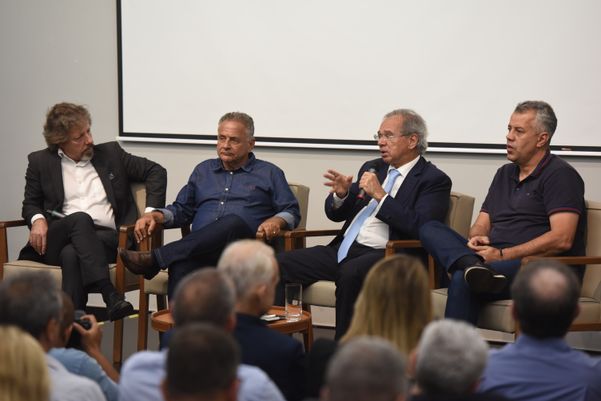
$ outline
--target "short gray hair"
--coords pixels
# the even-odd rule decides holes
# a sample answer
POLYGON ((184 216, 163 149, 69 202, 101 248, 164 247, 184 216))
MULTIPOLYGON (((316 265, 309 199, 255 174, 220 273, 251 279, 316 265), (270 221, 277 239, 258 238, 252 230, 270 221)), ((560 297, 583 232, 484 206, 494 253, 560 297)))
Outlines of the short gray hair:
POLYGON ((234 242, 226 247, 221 256, 218 262, 218 270, 223 271, 234 283, 237 299, 240 300, 245 298, 249 291, 258 285, 268 284, 272 281, 276 267, 273 249, 261 241, 247 239, 234 242))
POLYGON ((547 132, 549 135, 549 143, 557 127, 557 119, 553 109, 549 104, 543 101, 523 101, 516 106, 514 113, 522 114, 533 110, 536 114, 535 120, 538 132, 547 132))
POLYGON ((425 394, 434 395, 452 395, 459 396, 468 394, 472 391, 475 383, 477 383, 486 365, 488 354, 488 345, 473 326, 460 321, 445 319, 432 322, 425 329, 417 349, 417 357, 415 377, 418 385, 425 394))
POLYGON ((426 152, 428 145, 427 139, 428 133, 427 127, 425 121, 419 114, 412 110, 408 109, 396 109, 384 115, 383 120, 396 116, 401 116, 403 119, 403 123, 401 129, 401 134, 406 135, 417 134, 418 142, 417 146, 419 154, 422 155, 426 152))
POLYGON ((405 359, 397 349, 389 342, 381 338, 364 336, 354 338, 343 344, 333 357, 327 369, 326 382, 330 401, 392 401, 405 394, 407 384, 405 359))
POLYGON ((46 272, 33 272, 28 271, 6 278, 0 285, 0 323, 16 325, 37 339, 39 339, 51 318, 61 323, 62 307, 62 298, 58 285, 50 274, 46 272))
POLYGON ((244 125, 245 127, 248 138, 254 138, 254 121, 251 116, 245 113, 241 112, 228 112, 220 118, 218 125, 220 125, 226 121, 235 121, 240 123, 244 125))
POLYGON ((204 267, 185 276, 176 287, 173 304, 173 318, 176 327, 193 322, 199 323, 208 322, 223 328, 234 313, 235 303, 235 292, 233 284, 230 279, 221 272, 211 267, 204 267))

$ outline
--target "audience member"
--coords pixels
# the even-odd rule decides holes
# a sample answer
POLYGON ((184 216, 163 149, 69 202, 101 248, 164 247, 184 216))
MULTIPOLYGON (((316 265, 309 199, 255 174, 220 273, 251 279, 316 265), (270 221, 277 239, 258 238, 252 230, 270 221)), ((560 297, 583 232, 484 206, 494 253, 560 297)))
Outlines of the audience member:
MULTIPOLYGON (((60 345, 60 331, 62 307, 62 300, 60 291, 51 275, 45 272, 23 272, 22 274, 11 276, 0 283, 0 324, 11 324, 17 326, 36 338, 43 349, 47 353, 51 348, 60 345)), ((91 380, 71 373, 58 361, 53 357, 46 354, 46 362, 50 377, 52 401, 102 401, 106 400, 98 384, 91 380)))
MULTIPOLYGON (((404 356, 408 356, 417 344, 423 330, 431 318, 431 297, 426 270, 419 259, 401 254, 378 261, 368 274, 355 304, 355 312, 349 329, 340 342, 345 342, 359 336, 375 336, 383 338, 392 343, 404 356)), ((316 398, 323 382, 328 362, 336 349, 337 343, 331 340, 320 338, 315 341, 308 356, 307 369, 307 394, 316 398)))
POLYGON ((119 374, 103 354, 101 350, 102 332, 100 326, 93 315, 84 315, 80 318, 87 321, 90 325, 89 329, 84 328, 78 323, 74 321, 74 309, 72 301, 66 293, 62 292, 62 314, 59 337, 59 345, 49 351, 49 355, 55 358, 69 371, 77 375, 86 377, 98 383, 108 401, 118 401, 118 388, 116 383, 119 379, 119 374), (75 329, 80 340, 79 344, 82 349, 66 348, 72 335, 73 328, 75 329))
POLYGON ((239 383, 237 372, 240 361, 240 352, 234 339, 224 331, 211 324, 191 323, 176 330, 171 340, 166 362, 166 376, 162 385, 163 394, 166 401, 236 401, 239 383))
MULTIPOLYGON (((235 310, 235 290, 232 282, 224 273, 215 269, 201 269, 190 274, 183 279, 178 286, 171 305, 175 328, 180 328, 192 323, 210 323, 222 328, 229 333, 233 331, 236 323, 235 310)), ((160 387, 161 383, 165 377, 166 367, 167 349, 160 352, 148 351, 138 352, 126 360, 121 373, 121 379, 119 385, 119 401, 160 401, 164 400, 160 387)), ((241 364, 237 371, 240 387, 238 394, 238 401, 281 401, 285 399, 276 386, 263 371, 256 367, 241 364)))
MULTIPOLYGON (((518 104, 510 118, 507 135, 507 157, 511 162, 498 169, 479 214, 469 233, 469 239, 464 238, 440 222, 432 221, 423 225, 420 231, 420 238, 425 248, 450 275, 450 280, 445 316, 468 321, 476 325, 480 302, 510 297, 508 284, 518 271, 522 258, 534 255, 583 255, 585 250, 584 237, 586 222, 584 199, 584 183, 576 170, 557 156, 550 153, 550 142, 558 122, 550 105, 541 101, 526 101, 518 104)), ((580 277, 583 270, 578 269, 580 277)))
POLYGON ((168 227, 191 227, 192 232, 180 240, 172 242, 151 252, 137 252, 122 250, 121 257, 129 270, 150 279, 162 269, 169 269, 168 295, 170 299, 179 280, 191 271, 203 266, 215 266, 222 251, 227 244, 238 239, 253 238, 260 232, 269 240, 277 235, 281 229, 293 229, 301 221, 298 203, 290 189, 282 170, 270 163, 255 158, 252 152, 255 143, 253 119, 245 113, 230 112, 219 119, 217 141, 217 159, 206 160, 195 167, 187 183, 180 191, 175 202, 166 208, 147 213, 136 222, 135 235, 139 241, 153 231, 158 223, 168 227))
POLYGON ((100 292, 107 306, 109 319, 116 320, 133 313, 133 307, 116 290, 109 278, 108 264, 116 261, 118 241, 117 227, 123 224, 133 224, 137 217, 137 210, 130 187, 132 182, 146 182, 146 205, 153 207, 161 207, 165 204, 166 170, 152 161, 126 153, 115 141, 94 146, 91 130, 91 116, 86 107, 69 103, 60 103, 53 106, 47 114, 43 132, 48 148, 29 154, 22 214, 30 229, 29 243, 22 249, 18 258, 62 266, 62 288, 72 299, 77 309, 85 309, 88 292, 100 292))
POLYGON ((375 262, 384 257, 384 249, 388 240, 417 239, 420 226, 430 220, 443 221, 448 211, 451 179, 423 157, 427 147, 427 131, 425 122, 416 112, 401 108, 385 115, 378 132, 374 137, 378 142, 381 158, 366 162, 358 172, 358 182, 352 183, 352 177, 329 169, 324 175, 331 192, 325 202, 325 211, 328 218, 335 222, 345 221, 341 231, 329 245, 302 249, 277 255, 282 278, 276 296, 276 304, 283 305, 283 289, 285 283, 297 282, 307 287, 319 280, 336 281, 336 339, 341 338, 348 328, 352 317, 354 304, 360 291, 363 280, 375 262))
POLYGON ((412 401, 474 400, 491 401, 504 399, 493 395, 474 394, 481 375, 486 365, 487 359, 488 345, 473 326, 461 321, 449 320, 440 320, 431 323, 426 327, 415 352, 411 356, 410 371, 415 380, 412 401))
POLYGON ((39 343, 27 333, 14 326, 6 325, 0 325, 0 381, 0 400, 7 401, 48 401, 50 394, 50 385, 48 371, 44 352, 39 343))
POLYGON ((517 275, 511 289, 513 300, 512 312, 520 326, 521 332, 515 342, 491 353, 479 391, 485 392, 494 391, 514 401, 529 400, 533 401, 554 400, 570 401, 601 400, 601 359, 591 357, 581 351, 573 350, 563 339, 579 311, 580 286, 577 278, 567 266, 553 260, 540 260, 523 267, 517 275))
POLYGON ((260 318, 273 304, 275 288, 279 278, 279 271, 272 248, 257 240, 242 240, 231 244, 225 249, 218 263, 218 268, 231 278, 235 286, 237 299, 236 304, 237 320, 234 335, 241 349, 243 363, 261 368, 278 386, 288 401, 301 400, 304 394, 304 353, 301 343, 292 337, 280 333, 267 327, 266 322, 260 318))
POLYGON ((322 391, 320 401, 401 401, 405 399, 407 385, 405 359, 395 347, 385 340, 373 337, 358 337, 346 343, 337 351, 328 368, 326 384, 322 391))

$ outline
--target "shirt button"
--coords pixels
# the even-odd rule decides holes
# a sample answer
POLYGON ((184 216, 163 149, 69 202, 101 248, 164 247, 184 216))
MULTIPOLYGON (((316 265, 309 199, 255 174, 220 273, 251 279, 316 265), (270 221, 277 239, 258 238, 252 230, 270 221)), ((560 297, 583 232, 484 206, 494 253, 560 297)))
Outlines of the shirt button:
POLYGON ((225 202, 220 202, 221 205, 225 204, 223 203, 225 202))
POLYGON ((228 173, 231 175, 233 175, 233 171, 232 171, 228 173))
POLYGON ((225 188, 225 191, 228 191, 229 189, 230 188, 225 188))

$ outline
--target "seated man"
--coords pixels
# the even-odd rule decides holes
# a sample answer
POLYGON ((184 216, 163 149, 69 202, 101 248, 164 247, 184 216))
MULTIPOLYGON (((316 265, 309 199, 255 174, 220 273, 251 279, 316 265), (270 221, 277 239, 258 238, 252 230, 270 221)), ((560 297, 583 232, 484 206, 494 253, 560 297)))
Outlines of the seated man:
POLYGON ((232 337, 222 330, 210 324, 192 323, 176 330, 171 340, 166 362, 166 376, 162 385, 162 391, 166 401, 189 401, 193 400, 214 401, 237 401, 239 382, 237 372, 240 361, 240 352, 236 343, 232 337))
POLYGON ((44 132, 47 148, 30 154, 26 175, 25 197, 23 202, 22 215, 30 228, 29 242, 20 253, 19 258, 62 267, 62 289, 71 297, 77 309, 82 309, 86 306, 88 292, 100 292, 107 306, 109 318, 114 321, 133 313, 133 306, 117 293, 109 278, 108 264, 116 261, 118 238, 117 228, 121 225, 134 223, 137 217, 137 209, 131 192, 130 183, 137 182, 146 182, 146 204, 150 207, 161 207, 165 204, 166 170, 152 161, 126 153, 116 142, 94 145, 90 129, 91 116, 85 107, 69 103, 59 103, 52 107, 47 114, 44 132))
POLYGON ((493 394, 487 395, 475 393, 479 383, 480 377, 487 363, 488 345, 473 326, 463 322, 446 319, 432 322, 426 327, 415 351, 411 356, 410 369, 410 374, 415 380, 415 386, 412 390, 412 401, 441 401, 445 400, 480 401, 500 401, 506 399, 493 394))
POLYGON ((371 401, 375 400, 404 401, 407 388, 406 365, 403 355, 390 343, 377 337, 357 337, 344 344, 336 353, 328 366, 325 385, 322 389, 320 399, 322 401, 371 401))
MULTIPOLYGON (((449 286, 445 316, 477 323, 480 302, 510 297, 508 283, 515 276, 524 257, 535 255, 583 255, 585 250, 584 237, 586 223, 583 181, 575 169, 558 157, 550 153, 550 141, 558 122, 551 106, 541 101, 527 101, 518 104, 510 118, 507 136, 507 158, 512 162, 501 167, 496 173, 480 212, 471 229, 467 240, 447 227, 436 222, 428 222, 420 229, 420 238, 425 248, 448 273, 451 278, 449 286)), ((581 277, 583 269, 578 269, 581 277)))
POLYGON ((514 343, 492 352, 479 389, 482 392, 495 392, 515 401, 530 400, 594 401, 601 400, 601 359, 591 357, 583 352, 571 349, 564 339, 569 328, 579 312, 580 285, 577 278, 569 268, 559 262, 548 260, 541 260, 526 265, 517 275, 511 288, 513 300, 512 310, 514 318, 518 321, 522 331, 514 343))
MULTIPOLYGON (((180 328, 189 324, 200 323, 209 323, 217 326, 231 333, 234 329, 236 323, 235 312, 235 290, 232 281, 220 271, 213 269, 201 269, 186 276, 178 285, 171 306, 175 326, 174 333, 180 328)), ((148 351, 138 352, 126 360, 121 373, 121 379, 119 385, 119 401, 160 401, 164 400, 160 387, 166 372, 166 362, 168 349, 160 352, 148 351)), ((276 386, 262 370, 253 366, 240 364, 237 370, 237 376, 240 382, 238 401, 266 400, 271 401, 284 401, 284 398, 276 386)))
POLYGON ((47 353, 50 349, 62 345, 60 340, 61 336, 60 329, 61 324, 62 302, 60 291, 51 275, 46 272, 33 272, 29 271, 9 277, 0 283, 0 324, 7 325, 14 325, 31 334, 40 344, 46 353, 46 358, 50 379, 51 401, 78 401, 82 400, 95 401, 106 401, 105 397, 97 383, 85 377, 72 374, 57 360, 47 353))
POLYGON ((166 208, 153 211, 142 216, 136 223, 135 236, 139 241, 152 232, 158 223, 170 227, 180 227, 192 225, 192 232, 180 240, 172 242, 151 252, 137 252, 122 250, 120 255, 128 269, 149 279, 158 273, 160 269, 169 269, 168 296, 172 296, 175 287, 181 278, 191 271, 204 266, 215 266, 224 246, 237 239, 254 238, 257 233, 263 233, 268 240, 277 235, 281 229, 291 229, 296 227, 300 221, 299 204, 290 189, 282 170, 270 163, 256 159, 251 151, 254 147, 254 124, 252 118, 245 113, 233 112, 226 114, 219 120, 217 142, 218 159, 207 160, 197 165, 187 183, 180 191, 175 202, 166 208))
POLYGON ((424 121, 416 112, 400 108, 385 115, 378 132, 374 137, 378 142, 381 158, 366 162, 358 172, 359 181, 352 184, 352 176, 346 176, 334 170, 328 170, 324 177, 329 180, 325 185, 332 189, 325 202, 325 212, 329 219, 335 221, 345 221, 340 234, 328 245, 297 250, 277 255, 282 279, 276 297, 276 304, 282 305, 284 283, 297 282, 307 287, 319 280, 336 281, 336 339, 340 338, 346 331, 352 318, 353 308, 364 278, 375 262, 384 257, 384 249, 388 240, 416 239, 420 226, 430 220, 443 221, 448 211, 451 183, 449 177, 422 157, 427 147, 427 129, 424 121))
POLYGON ((288 401, 302 400, 304 393, 304 353, 301 343, 295 339, 269 328, 260 318, 273 304, 276 284, 279 280, 279 271, 272 248, 257 240, 242 240, 231 244, 225 249, 218 263, 218 269, 224 272, 234 283, 236 290, 236 304, 237 320, 234 335, 241 348, 243 363, 261 368, 278 386, 288 401))

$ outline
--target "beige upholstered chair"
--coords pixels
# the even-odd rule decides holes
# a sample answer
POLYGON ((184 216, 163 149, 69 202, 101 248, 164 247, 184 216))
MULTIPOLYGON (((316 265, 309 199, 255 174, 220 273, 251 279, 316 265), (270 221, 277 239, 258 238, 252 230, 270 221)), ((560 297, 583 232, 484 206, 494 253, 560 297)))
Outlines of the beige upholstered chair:
MULTIPOLYGON (((474 201, 474 197, 456 192, 451 192, 449 210, 444 222, 462 235, 467 235, 469 230, 472 217, 474 201)), ((303 294, 303 305, 309 309, 311 305, 330 307, 335 307, 335 283, 332 281, 321 280, 304 289, 303 294)), ((307 237, 335 235, 340 231, 336 229, 334 230, 303 230, 290 232, 286 234, 288 240, 287 245, 287 250, 299 248, 299 240, 303 240, 307 237)), ((416 240, 399 240, 397 241, 389 241, 386 250, 386 256, 393 255, 397 249, 406 248, 414 248, 421 247, 420 241, 416 240)), ((435 282, 434 263, 431 257, 429 257, 429 263, 432 267, 430 270, 430 284, 433 289, 435 282)))
MULTIPOLYGON (((149 295, 156 295, 157 305, 158 310, 167 308, 167 296, 168 274, 165 270, 161 270, 158 275, 150 280, 146 280, 140 275, 140 307, 138 325, 138 350, 147 349, 148 313, 149 315, 149 295)), ((297 229, 304 229, 306 226, 306 219, 308 207, 309 191, 309 187, 299 184, 293 183, 289 183, 290 188, 298 201, 301 214, 301 220, 297 229)), ((184 237, 189 232, 189 226, 181 230, 184 237)), ((277 240, 274 245, 277 248, 283 248, 283 244, 278 244, 277 240)))
MULTIPOLYGON (((570 329, 572 331, 584 331, 601 330, 601 208, 601 202, 586 201, 587 213, 586 255, 600 255, 600 256, 568 257, 552 257, 567 264, 586 264, 579 304, 581 311, 570 329)), ((516 326, 511 314, 511 300, 499 300, 487 304, 480 310, 477 327, 485 329, 515 334, 516 326)), ((433 291, 433 308, 435 317, 443 317, 447 298, 447 290, 441 288, 433 291)))
MULTIPOLYGON (((0 222, 0 279, 14 275, 24 271, 45 271, 50 272, 60 287, 62 279, 62 274, 60 266, 48 265, 41 263, 25 260, 13 260, 9 261, 7 236, 7 229, 13 227, 26 226, 26 222, 22 220, 0 222)), ((129 291, 138 289, 138 277, 128 272, 124 267, 119 258, 116 263, 109 266, 110 277, 118 292, 122 294, 129 291)), ((122 359, 123 337, 123 320, 114 321, 113 362, 114 366, 120 366, 122 359)), ((140 183, 132 184, 132 190, 139 214, 140 215, 144 212, 146 197, 146 192, 144 184, 140 183)), ((119 247, 126 248, 128 233, 132 232, 133 226, 123 226, 119 228, 119 247)), ((143 243, 140 249, 147 249, 148 243, 143 243)))

